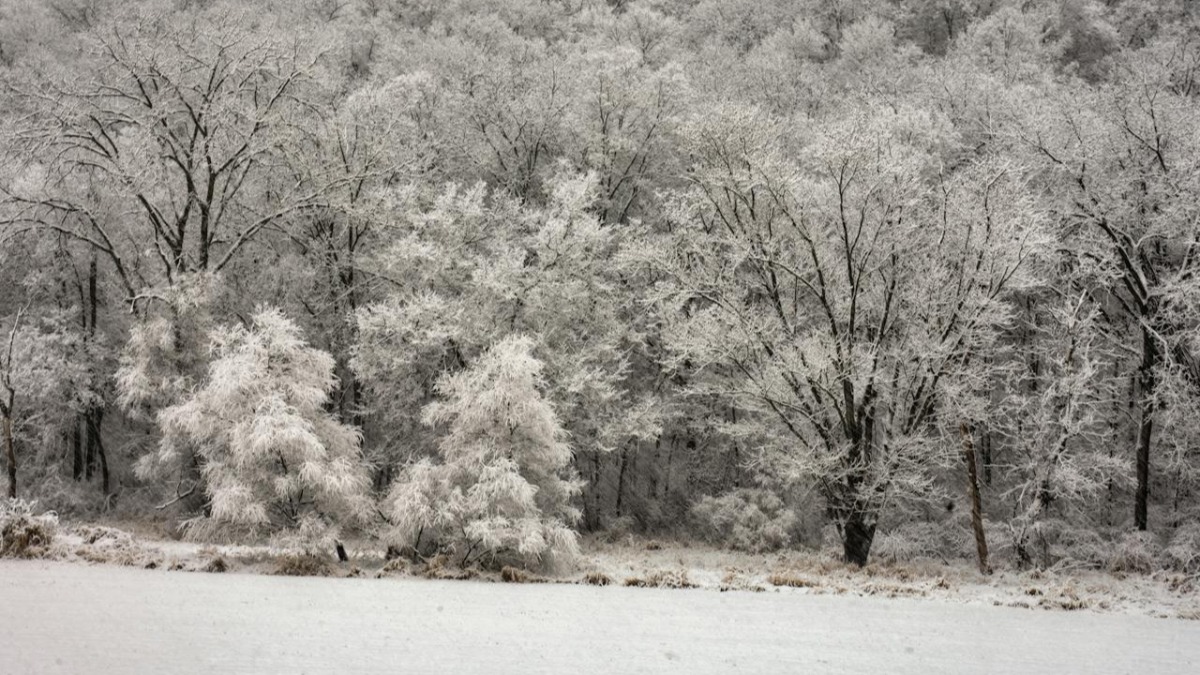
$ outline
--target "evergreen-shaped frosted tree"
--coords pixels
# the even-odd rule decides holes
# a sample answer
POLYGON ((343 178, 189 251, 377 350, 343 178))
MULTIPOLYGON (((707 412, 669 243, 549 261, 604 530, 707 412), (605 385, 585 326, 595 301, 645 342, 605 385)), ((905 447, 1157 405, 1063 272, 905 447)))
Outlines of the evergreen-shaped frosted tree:
POLYGON ((170 461, 190 447, 201 461, 203 481, 209 500, 208 516, 189 522, 189 528, 200 531, 224 528, 243 533, 271 532, 282 545, 299 545, 309 550, 333 545, 341 524, 362 523, 371 512, 368 473, 360 451, 361 436, 355 428, 342 424, 325 410, 329 394, 335 387, 334 359, 325 352, 307 345, 299 328, 277 309, 259 309, 249 328, 241 326, 215 330, 212 337, 213 360, 205 384, 183 402, 160 411, 158 421, 163 433, 157 461, 170 461))
POLYGON ((469 369, 442 378, 437 387, 443 399, 427 406, 423 414, 425 424, 447 427, 438 447, 440 462, 421 460, 409 466, 393 487, 389 500, 392 523, 391 542, 414 553, 440 550, 452 554, 463 565, 479 562, 486 564, 554 565, 577 555, 577 536, 572 527, 580 515, 570 502, 582 487, 569 468, 572 455, 556 413, 540 392, 542 363, 531 354, 533 343, 527 337, 509 337, 495 345, 469 369))

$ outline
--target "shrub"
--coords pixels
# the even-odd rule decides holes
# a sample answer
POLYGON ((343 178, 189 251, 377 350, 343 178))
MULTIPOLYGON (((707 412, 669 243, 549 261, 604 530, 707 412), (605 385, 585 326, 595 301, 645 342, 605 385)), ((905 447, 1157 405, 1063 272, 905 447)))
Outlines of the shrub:
POLYGON ((769 491, 760 489, 739 489, 719 497, 705 496, 696 503, 691 511, 693 524, 704 541, 730 549, 755 553, 774 551, 788 547, 792 542, 792 532, 798 522, 795 512, 787 507, 779 497, 769 491))
POLYGON ((58 524, 58 517, 52 511, 35 516, 34 511, 36 504, 17 499, 0 500, 0 557, 29 558, 36 558, 45 556, 57 532, 58 524))
POLYGON ((1131 532, 1125 534, 1117 544, 1108 564, 1110 571, 1121 572, 1149 573, 1158 569, 1162 553, 1162 546, 1154 535, 1149 532, 1131 532))
POLYGON ((879 533, 876 537, 872 552, 877 559, 895 562, 916 560, 922 558, 938 559, 943 561, 962 558, 975 553, 972 535, 966 523, 955 517, 941 522, 924 522, 906 523, 888 531, 879 533))
POLYGON ((1190 574, 1200 573, 1200 523, 1193 522, 1181 526, 1175 530, 1168 545, 1163 551, 1163 558, 1170 567, 1178 571, 1190 574))

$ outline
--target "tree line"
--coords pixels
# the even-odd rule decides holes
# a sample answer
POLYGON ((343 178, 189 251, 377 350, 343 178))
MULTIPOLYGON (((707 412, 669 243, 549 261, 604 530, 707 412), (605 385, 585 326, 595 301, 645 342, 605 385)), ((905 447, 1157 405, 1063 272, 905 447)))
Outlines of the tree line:
POLYGON ((1200 279, 1200 18, 1184 0, 1060 0, 1046 4, 1001 0, 261 0, 49 0, 0 3, 0 317, 0 398, 8 492, 72 514, 177 519, 197 538, 269 535, 300 546, 328 546, 355 532, 378 537, 400 555, 454 554, 461 564, 542 564, 575 554, 578 532, 666 532, 748 550, 833 545, 852 564, 883 556, 970 556, 1020 566, 1111 565, 1117 552, 1190 567, 1200 562, 1200 279))

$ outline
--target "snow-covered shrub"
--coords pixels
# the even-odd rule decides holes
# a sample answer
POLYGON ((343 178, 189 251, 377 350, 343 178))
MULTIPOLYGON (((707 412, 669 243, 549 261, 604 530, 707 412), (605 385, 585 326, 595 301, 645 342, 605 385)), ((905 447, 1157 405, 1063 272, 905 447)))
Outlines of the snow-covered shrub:
POLYGON ((490 566, 555 564, 578 554, 577 535, 572 528, 580 514, 570 503, 582 486, 570 472, 571 451, 553 407, 540 395, 542 363, 532 355, 533 342, 523 337, 510 337, 496 344, 469 369, 440 379, 437 389, 443 400, 427 405, 422 416, 428 425, 445 425, 446 431, 439 442, 437 461, 423 459, 408 466, 394 484, 386 503, 393 526, 387 536, 390 544, 414 554, 439 550, 450 554, 462 566, 478 561, 490 566))
POLYGON ((922 558, 929 558, 945 561, 962 558, 969 554, 974 556, 974 539, 966 520, 967 514, 960 518, 951 518, 936 522, 920 522, 906 523, 876 535, 873 551, 877 559, 892 561, 910 561, 922 558))
POLYGON ((1034 566, 1044 568, 1055 566, 1082 567, 1092 569, 1100 569, 1108 565, 1113 551, 1112 544, 1093 529, 1074 526, 1070 522, 1056 518, 1049 518, 1038 522, 1030 530, 1030 537, 1025 553, 1034 566))
POLYGON ((1163 558, 1169 566, 1181 572, 1192 574, 1200 572, 1200 523, 1191 522, 1183 525, 1176 529, 1171 538, 1168 545, 1163 551, 1163 558))
POLYGON ((797 516, 778 496, 768 490, 743 488, 718 497, 704 496, 692 508, 692 519, 699 534, 707 541, 730 549, 757 553, 777 550, 788 547, 792 542, 792 531, 797 523, 797 516))
POLYGON ((36 503, 15 499, 0 500, 0 557, 35 558, 45 555, 57 531, 59 518, 52 512, 35 514, 36 503))
POLYGON ((1111 571, 1118 572, 1150 573, 1158 569, 1162 553, 1162 547, 1156 536, 1148 531, 1126 533, 1114 546, 1107 565, 1111 571))
POLYGON ((157 417, 163 436, 155 462, 169 463, 189 449, 201 459, 204 488, 209 498, 210 516, 189 522, 189 530, 200 537, 220 529, 249 534, 270 531, 281 546, 332 550, 340 525, 363 523, 371 512, 368 472, 360 452, 361 436, 356 429, 341 423, 325 410, 335 384, 334 359, 326 352, 307 346, 298 327, 276 309, 262 309, 254 316, 251 326, 215 330, 212 337, 213 360, 205 384, 182 402, 161 411, 157 417))

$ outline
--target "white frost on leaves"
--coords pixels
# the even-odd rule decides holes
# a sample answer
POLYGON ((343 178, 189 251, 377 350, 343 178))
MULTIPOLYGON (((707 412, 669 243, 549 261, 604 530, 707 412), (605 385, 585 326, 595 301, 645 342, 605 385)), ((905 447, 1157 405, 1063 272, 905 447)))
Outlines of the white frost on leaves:
POLYGON ((570 527, 580 516, 570 502, 582 486, 568 471, 572 453, 554 409, 542 396, 542 363, 532 355, 533 342, 525 337, 510 337, 496 344, 469 370, 443 377, 437 388, 443 399, 426 407, 423 416, 428 425, 445 425, 447 429, 438 446, 439 462, 420 460, 408 466, 393 488, 387 502, 393 524, 388 537, 393 544, 419 553, 430 548, 451 553, 464 563, 479 559, 491 563, 511 561, 527 565, 552 564, 578 555, 576 535, 570 527))
POLYGON ((324 409, 336 382, 333 357, 306 344, 298 327, 277 309, 260 309, 249 328, 240 326, 215 330, 212 337, 213 360, 205 384, 182 402, 162 410, 157 419, 164 435, 158 453, 160 462, 176 457, 188 446, 199 456, 211 510, 209 518, 194 521, 193 527, 229 526, 250 531, 267 530, 304 547, 323 546, 338 535, 338 525, 363 523, 373 508, 368 494, 369 477, 360 452, 361 436, 357 429, 340 423, 324 409))

